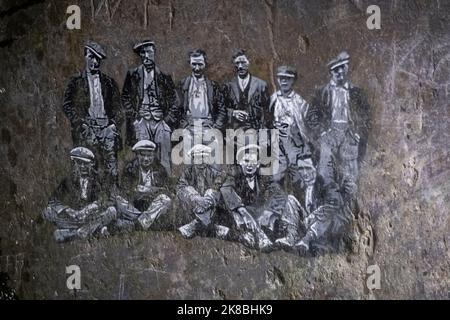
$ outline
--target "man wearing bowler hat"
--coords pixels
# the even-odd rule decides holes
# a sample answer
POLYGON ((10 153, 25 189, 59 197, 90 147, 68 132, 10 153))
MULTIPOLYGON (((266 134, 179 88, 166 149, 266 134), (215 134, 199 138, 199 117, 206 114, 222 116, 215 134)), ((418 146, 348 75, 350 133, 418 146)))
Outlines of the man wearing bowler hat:
POLYGON ((122 94, 122 102, 126 115, 127 143, 131 146, 137 141, 146 139, 152 141, 157 144, 161 163, 168 169, 168 173, 170 173, 170 139, 171 129, 175 129, 176 121, 176 112, 177 102, 175 86, 170 75, 164 73, 155 65, 155 56, 156 46, 153 40, 144 40, 134 45, 133 50, 141 59, 142 64, 128 71, 123 87, 122 94))
POLYGON ((72 128, 72 136, 74 145, 80 145, 90 147, 96 154, 102 167, 102 178, 106 177, 110 183, 115 184, 117 181, 117 152, 120 145, 120 128, 122 124, 122 118, 120 97, 120 93, 116 83, 114 80, 100 71, 100 67, 102 60, 106 58, 106 53, 101 45, 93 41, 88 41, 84 47, 85 62, 86 66, 85 70, 70 80, 64 94, 63 110, 70 121, 72 128))
POLYGON ((95 158, 93 153, 89 149, 82 147, 78 147, 71 150, 70 155, 73 171, 71 177, 64 179, 51 197, 46 208, 43 212, 43 217, 56 225, 57 229, 54 233, 55 239, 59 242, 76 239, 86 239, 98 233, 108 235, 107 225, 113 221, 116 217, 116 211, 100 188, 96 178, 95 169, 95 158))
POLYGON ((147 230, 151 227, 169 227, 163 223, 168 222, 167 215, 171 207, 172 202, 167 185, 168 176, 165 170, 159 163, 156 156, 157 150, 157 146, 154 142, 147 140, 141 140, 136 143, 132 149, 136 154, 136 158, 126 166, 121 185, 121 188, 124 193, 124 197, 120 196, 116 196, 116 206, 118 213, 118 217, 117 226, 120 231, 133 231, 136 227, 141 230, 147 230))

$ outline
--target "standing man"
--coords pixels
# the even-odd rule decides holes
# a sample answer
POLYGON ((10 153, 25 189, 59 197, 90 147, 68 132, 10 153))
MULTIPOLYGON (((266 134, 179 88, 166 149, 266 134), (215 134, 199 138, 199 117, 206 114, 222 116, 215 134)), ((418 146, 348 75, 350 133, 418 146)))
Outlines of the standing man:
POLYGON ((359 162, 365 154, 366 145, 371 125, 371 110, 363 90, 353 85, 347 78, 350 55, 346 52, 342 52, 328 64, 331 76, 330 82, 324 86, 316 93, 313 104, 320 114, 320 123, 318 127, 321 132, 320 145, 320 159, 318 167, 318 174, 324 178, 325 187, 340 190, 343 196, 344 203, 349 204, 355 199, 357 191, 357 184, 359 169, 359 162))
POLYGON ((65 91, 64 98, 63 108, 66 115, 70 121, 72 128, 72 136, 74 145, 80 145, 92 148, 104 164, 104 175, 109 183, 113 184, 117 183, 117 152, 120 146, 120 128, 122 124, 120 93, 115 81, 100 71, 100 67, 102 60, 106 58, 106 54, 103 48, 97 43, 93 41, 88 41, 84 48, 86 68, 81 73, 70 80, 65 91))
POLYGON ((140 56, 142 63, 141 65, 128 71, 123 87, 122 94, 122 103, 126 113, 127 144, 131 146, 137 141, 142 140, 147 140, 154 141, 157 145, 159 151, 159 159, 170 175, 171 130, 176 124, 176 119, 174 113, 177 101, 175 87, 170 75, 164 74, 155 64, 155 43, 150 40, 144 40, 133 47, 134 52, 140 56))
MULTIPOLYGON (((297 72, 293 67, 287 66, 280 66, 277 71, 277 81, 280 89, 271 96, 270 109, 273 114, 274 122, 274 128, 279 129, 281 155, 280 160, 280 164, 281 170, 286 170, 287 177, 294 186, 301 186, 306 188, 306 184, 302 181, 302 177, 298 163, 308 163, 313 167, 312 150, 309 135, 310 128, 307 120, 309 115, 310 109, 308 103, 292 88, 297 78, 297 72)), ((295 193, 305 193, 306 189, 302 190, 294 190, 295 193)))
POLYGON ((224 99, 227 111, 230 128, 235 129, 243 128, 243 130, 252 129, 270 128, 272 125, 272 120, 268 111, 269 99, 269 95, 266 82, 250 74, 249 71, 250 62, 244 49, 237 49, 232 58, 235 70, 236 76, 224 86, 224 99))
POLYGON ((208 236, 214 236, 224 239, 228 234, 229 228, 222 226, 217 223, 219 219, 218 214, 220 210, 220 188, 225 178, 225 173, 215 166, 211 164, 211 155, 212 149, 204 145, 196 145, 188 152, 192 158, 192 164, 186 166, 178 182, 177 189, 177 194, 182 208, 189 212, 189 218, 191 222, 180 227, 179 230, 184 237, 191 238, 197 235, 208 236))
POLYGON ((203 139, 207 130, 212 129, 222 130, 226 124, 227 118, 227 111, 223 99, 223 95, 220 87, 218 83, 209 79, 205 74, 207 66, 207 55, 203 50, 199 49, 189 52, 189 62, 192 70, 192 74, 181 81, 179 87, 179 93, 180 103, 176 112, 179 123, 179 128, 189 129, 190 136, 184 138, 190 142, 186 144, 192 146, 199 143, 208 144, 213 141, 207 141, 203 139), (194 136, 198 136, 202 138, 195 139, 194 136), (193 144, 192 140, 198 141, 193 144))
POLYGON ((116 196, 116 205, 118 213, 118 217, 117 226, 119 230, 132 231, 136 225, 140 230, 147 230, 157 222, 160 226, 165 227, 163 222, 167 222, 167 215, 171 207, 172 202, 168 192, 167 183, 168 177, 165 169, 161 166, 156 158, 157 145, 151 141, 147 140, 140 140, 131 149, 136 153, 136 157, 125 169, 121 186, 122 190, 126 193, 126 199, 120 196, 116 196))
POLYGON ((109 205, 109 201, 101 191, 97 181, 94 168, 95 160, 94 154, 88 149, 83 147, 78 147, 71 150, 70 154, 73 169, 72 176, 63 180, 50 199, 47 206, 43 212, 44 219, 54 223, 57 228, 54 233, 55 239, 60 242, 77 239, 86 239, 98 233, 108 235, 107 225, 113 221, 116 217, 116 212, 115 208, 109 205))

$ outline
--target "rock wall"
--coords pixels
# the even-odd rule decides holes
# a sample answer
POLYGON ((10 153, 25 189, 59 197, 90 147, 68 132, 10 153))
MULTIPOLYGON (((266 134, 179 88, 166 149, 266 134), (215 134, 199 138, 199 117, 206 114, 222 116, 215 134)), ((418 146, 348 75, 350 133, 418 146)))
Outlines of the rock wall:
MULTIPOLYGON (((449 220, 450 162, 449 122, 450 3, 442 1, 362 1, 291 1, 285 0, 217 1, 197 0, 61 1, 3 1, 0 5, 0 59, 2 66, 0 77, 0 182, 0 272, 18 298, 57 299, 95 298, 106 299, 150 298, 282 298, 385 299, 404 298, 447 299, 450 293, 449 260, 450 224, 449 220), (83 44, 89 37, 104 44, 109 54, 101 68, 121 85, 129 67, 139 62, 131 47, 136 40, 150 37, 157 42, 157 64, 177 81, 190 72, 187 57, 187 51, 200 47, 207 51, 210 64, 208 72, 211 78, 223 82, 232 75, 231 53, 234 48, 245 47, 251 59, 251 72, 266 80, 274 87, 274 70, 280 63, 296 66, 300 75, 295 88, 310 102, 314 87, 326 82, 328 78, 326 63, 344 49, 351 54, 350 79, 367 92, 373 111, 374 125, 361 171, 359 200, 363 211, 370 215, 374 233, 374 253, 363 245, 354 253, 305 258, 283 252, 261 253, 247 249, 240 244, 211 239, 184 240, 178 234, 167 232, 140 233, 84 242, 57 245, 52 238, 52 227, 39 216, 53 190, 70 169, 66 157, 71 147, 70 126, 62 110, 62 97, 68 78, 83 67, 83 44), (82 290, 75 293, 67 289, 65 266, 78 264, 82 271, 82 290), (66 8, 72 4, 80 5, 82 15, 81 30, 66 30, 66 8), (381 30, 368 30, 366 8, 373 3, 381 8, 381 30), (369 290, 366 285, 367 266, 377 264, 381 271, 381 289, 369 290)), ((121 160, 130 156, 122 153, 121 160)))

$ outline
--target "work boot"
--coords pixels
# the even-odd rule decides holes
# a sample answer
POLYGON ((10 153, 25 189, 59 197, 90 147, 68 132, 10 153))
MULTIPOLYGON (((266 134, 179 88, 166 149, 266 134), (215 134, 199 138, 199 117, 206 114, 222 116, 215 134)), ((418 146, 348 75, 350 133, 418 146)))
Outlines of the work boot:
POLYGON ((186 239, 190 239, 194 237, 196 233, 197 226, 199 222, 197 220, 193 220, 193 221, 177 229, 181 232, 181 233, 186 239))

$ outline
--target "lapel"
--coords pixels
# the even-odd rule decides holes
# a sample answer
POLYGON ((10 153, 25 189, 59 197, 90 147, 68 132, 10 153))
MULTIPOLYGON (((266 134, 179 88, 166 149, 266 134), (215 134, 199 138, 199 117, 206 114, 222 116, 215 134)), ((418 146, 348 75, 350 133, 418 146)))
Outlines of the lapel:
POLYGON ((83 89, 86 96, 89 97, 90 95, 89 88, 89 84, 87 76, 87 70, 84 70, 81 75, 83 83, 83 89))
POLYGON ((191 76, 189 76, 182 80, 182 92, 184 100, 183 107, 184 105, 184 110, 186 111, 188 110, 189 102, 189 88, 191 80, 191 76))
POLYGON ((138 89, 139 101, 142 101, 143 99, 143 95, 144 77, 144 66, 142 65, 140 65, 137 70, 136 74, 138 82, 138 89))
POLYGON ((248 102, 250 102, 253 95, 257 89, 258 83, 255 81, 253 81, 253 78, 250 74, 249 84, 250 86, 248 96, 248 102))
POLYGON ((230 86, 234 95, 236 99, 236 101, 239 101, 240 97, 240 90, 237 77, 233 77, 235 78, 230 82, 230 86))
MULTIPOLYGON (((213 98, 213 87, 210 79, 205 76, 205 80, 207 89, 208 103, 209 106, 212 106, 213 98)), ((211 108, 210 107, 210 112, 212 112, 211 108)))

